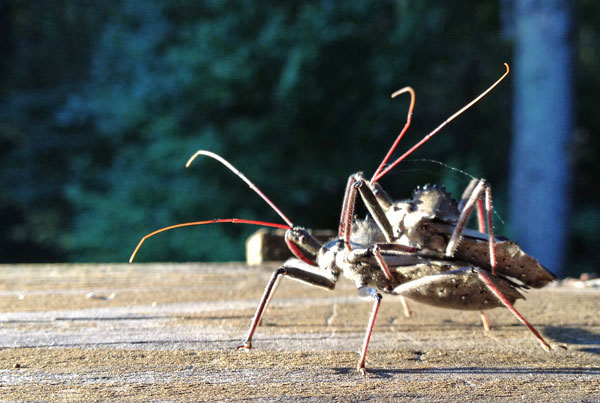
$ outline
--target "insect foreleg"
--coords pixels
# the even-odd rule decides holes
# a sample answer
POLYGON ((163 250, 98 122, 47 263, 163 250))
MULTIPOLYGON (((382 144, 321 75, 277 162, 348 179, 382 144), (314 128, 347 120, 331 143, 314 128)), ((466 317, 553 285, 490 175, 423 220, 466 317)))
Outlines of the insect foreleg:
POLYGON ((298 259, 288 259, 281 267, 274 271, 266 287, 250 326, 248 333, 243 345, 239 346, 238 349, 243 349, 248 350, 252 348, 252 338, 255 331, 260 322, 281 278, 285 276, 304 282, 310 285, 318 286, 329 289, 335 288, 337 277, 327 272, 305 263, 298 259))
POLYGON ((362 199, 369 212, 384 235, 388 243, 394 241, 393 228, 380 204, 378 199, 373 192, 366 181, 362 178, 359 178, 354 186, 357 188, 362 199))
POLYGON ((348 238, 345 242, 349 242, 349 238, 352 220, 354 212, 354 208, 356 195, 356 190, 353 186, 356 180, 356 175, 351 175, 348 179, 344 195, 344 199, 342 205, 339 227, 338 234, 338 238, 345 238, 348 233, 348 238))
POLYGON ((350 249, 350 240, 352 223, 357 193, 360 195, 367 209, 377 225, 384 235, 388 243, 394 241, 393 228, 386 215, 380 203, 380 199, 376 196, 366 180, 359 174, 350 176, 347 184, 339 227, 339 236, 343 238, 347 249, 350 249))

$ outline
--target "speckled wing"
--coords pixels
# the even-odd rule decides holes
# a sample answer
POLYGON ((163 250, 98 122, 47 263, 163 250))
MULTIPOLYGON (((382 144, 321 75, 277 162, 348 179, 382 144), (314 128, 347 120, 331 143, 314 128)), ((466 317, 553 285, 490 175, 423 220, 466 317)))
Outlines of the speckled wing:
MULTIPOLYGON (((496 238, 495 246, 497 257, 497 272, 518 280, 527 286, 535 288, 541 288, 550 282, 555 280, 556 276, 550 272, 534 258, 523 251, 518 244, 512 241, 500 238, 496 238)), ((491 270, 490 265, 488 235, 469 230, 464 233, 461 241, 455 253, 454 258, 471 263, 476 266, 491 270)))
MULTIPOLYGON (((462 267, 440 273, 424 276, 402 284, 394 288, 392 293, 410 298, 416 301, 444 308, 464 310, 484 310, 504 306, 501 301, 479 277, 478 272, 483 269, 473 267, 462 267)), ((512 303, 523 297, 509 280, 498 277, 490 276, 490 279, 502 294, 512 303)))

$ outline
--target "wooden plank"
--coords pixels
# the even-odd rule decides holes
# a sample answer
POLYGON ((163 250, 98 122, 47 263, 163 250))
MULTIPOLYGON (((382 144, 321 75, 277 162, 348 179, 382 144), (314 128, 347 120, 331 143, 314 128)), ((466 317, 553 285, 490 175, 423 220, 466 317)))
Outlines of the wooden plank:
POLYGON ((384 296, 367 359, 371 373, 366 380, 354 370, 372 304, 358 299, 353 284, 342 280, 333 293, 284 279, 254 340, 254 349, 247 353, 234 350, 244 337, 262 291, 275 265, 254 267, 235 264, 0 265, 3 280, 0 289, 0 400, 69 400, 120 399, 137 401, 160 400, 273 399, 283 400, 314 399, 384 400, 395 399, 447 400, 596 400, 600 398, 600 290, 553 287, 532 291, 516 306, 554 346, 566 344, 568 348, 544 352, 530 333, 504 309, 489 310, 492 332, 485 335, 476 312, 451 311, 410 303, 415 316, 405 319, 399 299, 384 296))

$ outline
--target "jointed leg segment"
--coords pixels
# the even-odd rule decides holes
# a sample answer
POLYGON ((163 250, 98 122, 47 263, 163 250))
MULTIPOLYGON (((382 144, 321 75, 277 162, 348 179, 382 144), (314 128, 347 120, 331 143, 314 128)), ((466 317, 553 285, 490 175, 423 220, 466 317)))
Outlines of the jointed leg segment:
POLYGON ((347 248, 348 246, 352 219, 354 212, 354 207, 355 203, 356 193, 354 186, 356 179, 355 175, 351 175, 348 179, 345 191, 342 207, 339 226, 338 234, 338 238, 344 238, 345 242, 347 242, 347 248), (348 239, 346 241, 346 234, 348 235, 348 239))
POLYGON ((382 297, 380 293, 375 289, 371 287, 363 286, 358 288, 359 297, 372 299, 374 301, 372 310, 367 328, 364 339, 363 344, 361 351, 361 356, 357 368, 363 375, 366 375, 366 371, 365 366, 366 355, 372 332, 378 311, 381 303, 382 297))
POLYGON ((357 192, 361 197, 370 214, 384 235, 388 243, 394 241, 393 228, 386 215, 380 203, 366 180, 357 174, 350 176, 346 188, 340 221, 338 236, 343 238, 347 249, 351 250, 350 242, 351 230, 357 192))
MULTIPOLYGON (((458 245, 458 241, 474 206, 475 201, 477 204, 478 226, 481 233, 485 233, 486 224, 484 218, 484 210, 482 198, 482 193, 485 192, 486 202, 487 224, 489 239, 489 243, 490 265, 492 269, 492 274, 496 276, 496 258, 494 238, 492 214, 491 193, 491 189, 488 183, 484 180, 472 179, 463 193, 459 206, 461 213, 454 232, 448 244, 446 253, 454 253, 458 245)), ((490 327, 488 319, 484 312, 481 310, 480 315, 485 332, 490 332, 490 327)))
MULTIPOLYGON (((391 272, 381 252, 381 248, 377 243, 373 248, 373 253, 377 262, 384 274, 390 285, 387 286, 387 291, 391 291, 391 284, 393 280, 391 272)), ((401 303, 403 307, 403 310, 405 317, 411 317, 411 312, 408 303, 404 297, 400 296, 401 303)))
POLYGON ((331 289, 335 288, 337 278, 332 276, 328 276, 326 272, 320 273, 313 267, 297 259, 290 259, 273 273, 266 287, 250 326, 249 330, 243 345, 239 346, 238 349, 243 349, 248 350, 252 348, 252 337, 257 327, 261 321, 267 307, 274 293, 281 278, 286 275, 294 279, 313 285, 331 289))
POLYGON ((490 266, 492 270, 492 274, 496 276, 496 258, 493 227, 491 187, 484 179, 473 179, 465 190, 459 204, 460 215, 452 235, 447 245, 445 254, 450 257, 454 256, 463 232, 474 207, 477 203, 479 231, 485 234, 485 226, 482 197, 485 195, 485 207, 487 219, 487 230, 489 237, 489 244, 490 266))
MULTIPOLYGON (((510 310, 513 315, 531 331, 538 340, 544 350, 549 351, 551 350, 551 346, 547 343, 535 328, 521 315, 507 298, 500 291, 488 276, 484 272, 483 270, 478 270, 478 274, 480 278, 490 291, 501 301, 504 306, 510 310)), ((489 324, 488 327, 489 330, 489 324)))

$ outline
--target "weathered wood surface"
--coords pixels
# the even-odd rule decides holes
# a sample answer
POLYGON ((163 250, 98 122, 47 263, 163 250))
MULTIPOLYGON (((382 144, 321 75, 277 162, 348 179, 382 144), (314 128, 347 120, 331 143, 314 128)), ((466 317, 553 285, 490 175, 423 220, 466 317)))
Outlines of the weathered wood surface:
POLYGON ((366 380, 354 370, 372 303, 358 300, 353 284, 342 280, 334 292, 313 288, 284 279, 254 340, 254 349, 247 353, 234 350, 242 342, 259 299, 274 266, 248 267, 241 264, 127 264, 119 265, 0 265, 0 400, 76 400, 113 399, 146 401, 153 400, 301 400, 307 399, 342 400, 474 400, 595 401, 600 399, 600 290, 553 287, 528 292, 526 301, 519 301, 517 307, 554 346, 566 344, 568 348, 544 352, 533 337, 505 308, 488 311, 493 330, 489 335, 483 333, 478 313, 443 310, 412 302, 413 318, 403 318, 400 300, 384 296, 367 359, 367 367, 372 371, 366 380))

